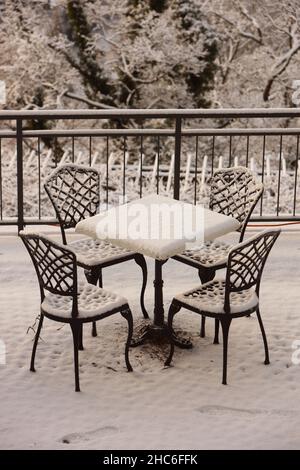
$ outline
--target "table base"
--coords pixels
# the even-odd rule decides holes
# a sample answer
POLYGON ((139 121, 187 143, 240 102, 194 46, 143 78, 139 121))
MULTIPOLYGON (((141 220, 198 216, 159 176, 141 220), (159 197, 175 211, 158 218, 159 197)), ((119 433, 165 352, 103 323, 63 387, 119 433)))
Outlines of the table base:
POLYGON ((194 345, 189 341, 184 338, 180 338, 173 330, 170 335, 170 331, 166 323, 162 326, 158 326, 154 324, 144 326, 144 331, 142 331, 140 336, 136 339, 131 342, 131 347, 136 347, 146 342, 147 341, 151 342, 152 341, 156 343, 161 342, 165 342, 172 343, 178 347, 182 349, 191 349, 194 345))

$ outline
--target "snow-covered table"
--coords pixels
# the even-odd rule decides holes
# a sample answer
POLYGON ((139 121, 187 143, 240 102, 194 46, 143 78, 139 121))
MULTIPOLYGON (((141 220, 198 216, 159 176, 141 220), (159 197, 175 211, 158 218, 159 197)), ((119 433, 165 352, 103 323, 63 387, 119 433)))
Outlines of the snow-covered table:
MULTIPOLYGON (((240 224, 237 220, 232 217, 217 213, 201 207, 186 203, 170 198, 157 195, 150 195, 123 205, 118 206, 105 212, 86 219, 77 224, 75 232, 95 238, 107 240, 114 244, 129 250, 137 252, 155 259, 155 272, 154 289, 155 293, 154 306, 154 323, 149 327, 138 343, 139 344, 150 336, 155 336, 169 333, 164 321, 163 292, 162 265, 171 257, 182 252, 192 244, 199 244, 238 229, 240 224)), ((191 347, 191 343, 176 339, 176 343, 184 347, 191 347)))

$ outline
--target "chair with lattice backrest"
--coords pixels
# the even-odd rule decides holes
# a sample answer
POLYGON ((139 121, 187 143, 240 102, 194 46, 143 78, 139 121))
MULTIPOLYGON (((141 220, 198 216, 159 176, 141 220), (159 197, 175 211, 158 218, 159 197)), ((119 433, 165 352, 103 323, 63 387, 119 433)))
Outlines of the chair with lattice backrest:
MULTIPOLYGON (((98 171, 93 168, 71 164, 67 164, 57 167, 54 171, 46 180, 44 186, 47 193, 52 203, 59 221, 61 230, 63 243, 67 245, 66 229, 75 227, 78 222, 84 219, 95 215, 98 213, 100 202, 100 179, 98 171)), ((68 244, 76 254, 78 266, 84 267, 87 281, 95 286, 99 281, 99 286, 102 287, 102 269, 106 267, 128 261, 133 259, 142 269, 143 280, 140 297, 141 308, 144 318, 149 318, 144 303, 144 297, 147 281, 147 266, 143 255, 116 246, 105 240, 94 240, 89 238, 74 241, 68 244)), ((93 336, 97 335, 96 327, 94 323, 92 332, 93 336)))
MULTIPOLYGON (((213 211, 236 218, 240 222, 239 233, 240 231, 239 242, 243 241, 244 236, 248 221, 257 203, 261 197, 263 192, 263 184, 257 181, 252 171, 244 167, 235 167, 231 168, 216 170, 210 180, 210 197, 209 208, 213 211)), ((217 239, 205 242, 202 246, 194 247, 183 252, 182 254, 174 256, 174 259, 197 269, 201 282, 204 283, 214 278, 216 271, 226 267, 228 254, 233 245, 217 239)), ((205 338, 205 317, 202 317, 200 336, 205 338)), ((214 342, 218 344, 218 335, 215 334, 214 342)), ((216 333, 218 332, 218 324, 216 321, 216 333)))
POLYGON ((62 234, 63 243, 67 244, 65 229, 75 227, 80 220, 95 215, 98 211, 100 203, 100 181, 98 171, 93 168, 68 164, 58 167, 45 182, 45 189, 52 203, 59 221, 62 234))
MULTIPOLYGON (((265 351, 265 364, 269 364, 269 356, 267 340, 259 308, 259 295, 261 278, 266 260, 275 242, 280 234, 280 230, 267 230, 254 236, 232 248, 229 252, 225 279, 214 279, 196 288, 174 297, 169 311, 168 324, 172 331, 174 316, 182 307, 198 314, 216 319, 221 323, 223 335, 223 384, 227 384, 227 363, 228 335, 231 322, 234 318, 248 316, 256 312, 263 339, 265 351)), ((170 365, 174 350, 174 345, 172 345, 170 355, 165 364, 170 365)))
POLYGON ((66 246, 55 242, 47 237, 39 234, 21 231, 19 234, 33 262, 39 282, 41 298, 41 307, 38 327, 35 336, 31 359, 30 370, 35 371, 34 363, 37 346, 44 318, 45 317, 55 321, 70 324, 73 336, 74 351, 75 391, 80 391, 79 376, 78 354, 80 343, 80 335, 83 323, 94 322, 119 312, 128 321, 128 336, 125 348, 125 360, 128 371, 132 370, 129 360, 129 347, 132 339, 133 325, 132 313, 125 298, 96 286, 87 283, 77 282, 77 263, 75 253, 66 246))
POLYGON ((241 232, 239 242, 243 241, 245 230, 249 219, 258 201, 262 195, 264 185, 256 180, 252 171, 245 167, 232 167, 234 168, 221 169, 217 170, 212 177, 210 183, 210 197, 209 208, 213 211, 234 217, 240 222, 240 226, 237 231, 241 232))

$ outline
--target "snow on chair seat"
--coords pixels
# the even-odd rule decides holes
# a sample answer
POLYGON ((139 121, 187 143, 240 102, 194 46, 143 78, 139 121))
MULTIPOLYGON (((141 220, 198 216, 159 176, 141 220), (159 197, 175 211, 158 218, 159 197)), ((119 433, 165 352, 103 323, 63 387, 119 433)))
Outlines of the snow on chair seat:
POLYGON ((85 238, 87 239, 82 239, 69 243, 68 246, 73 250, 76 255, 78 263, 88 266, 96 266, 104 262, 111 261, 116 259, 123 258, 127 255, 134 255, 134 253, 130 251, 114 245, 109 242, 105 240, 95 240, 91 238, 85 238))
MULTIPOLYGON (((225 280, 214 280, 205 284, 181 294, 178 295, 174 298, 193 307, 194 307, 201 311, 216 313, 225 313, 224 307, 225 295, 225 280)), ((230 306, 232 314, 247 311, 255 308, 258 304, 258 298, 255 289, 251 288, 246 290, 237 292, 232 292, 230 295, 230 306)))
POLYGON ((189 249, 185 250, 179 257, 185 257, 197 262, 204 266, 210 267, 225 266, 227 262, 228 254, 232 246, 222 241, 216 240, 211 241, 206 241, 203 245, 189 249))
MULTIPOLYGON (((127 304, 127 300, 123 297, 93 285, 86 283, 79 283, 78 288, 78 318, 80 319, 96 317, 116 309, 121 309, 121 307, 127 304)), ((55 294, 48 292, 41 306, 43 311, 48 314, 65 318, 72 318, 72 297, 55 294)))

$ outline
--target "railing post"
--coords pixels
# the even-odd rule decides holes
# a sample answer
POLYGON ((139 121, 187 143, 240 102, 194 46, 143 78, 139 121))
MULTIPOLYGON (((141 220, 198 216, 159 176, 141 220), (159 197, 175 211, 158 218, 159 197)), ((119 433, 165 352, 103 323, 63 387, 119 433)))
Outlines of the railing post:
POLYGON ((179 200, 180 196, 180 180, 181 158, 181 125, 182 125, 181 121, 182 121, 181 117, 176 117, 175 128, 175 156, 174 161, 174 190, 173 195, 174 199, 175 199, 179 200))
POLYGON ((24 221, 23 186, 23 138, 22 119, 18 118, 16 121, 16 128, 17 150, 17 199, 18 221, 18 232, 24 228, 24 221))

